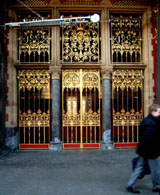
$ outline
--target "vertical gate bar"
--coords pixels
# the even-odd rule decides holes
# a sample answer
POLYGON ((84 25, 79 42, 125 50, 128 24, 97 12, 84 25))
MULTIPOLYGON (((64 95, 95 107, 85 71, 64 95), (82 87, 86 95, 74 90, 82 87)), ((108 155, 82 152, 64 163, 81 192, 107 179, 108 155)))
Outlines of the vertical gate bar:
MULTIPOLYGON (((73 100, 74 102, 73 97, 73 88, 71 88, 71 114, 73 118, 74 113, 73 112, 73 107, 74 105, 73 100)), ((73 143, 73 124, 71 124, 70 137, 71 135, 71 143, 73 143)))
MULTIPOLYGON (((92 111, 97 113, 96 106, 96 88, 94 86, 94 111, 92 111)), ((94 137, 94 142, 96 142, 95 136, 94 137)), ((94 130, 95 135, 96 134, 95 129, 94 130)))
MULTIPOLYGON (((114 82, 113 82, 113 77, 112 77, 112 116, 113 116, 113 110, 116 110, 114 109, 114 82)), ((112 117, 112 123, 113 123, 113 134, 112 134, 112 137, 114 142, 114 118, 112 117)), ((113 75, 112 75, 113 76, 113 75)))
POLYGON ((82 97, 83 99, 82 94, 83 86, 82 88, 83 82, 83 78, 82 69, 80 69, 80 148, 82 148, 83 147, 82 142, 82 135, 83 137, 82 133, 82 129, 83 131, 82 126, 83 125, 82 121, 83 117, 82 119, 82 105, 83 107, 82 102, 82 97))
MULTIPOLYGON (((21 130, 20 126, 21 122, 21 119, 19 115, 20 115, 21 102, 20 91, 20 85, 19 87, 20 83, 20 79, 18 79, 18 106, 19 104, 18 113, 18 123, 19 125, 18 126, 19 138, 21 144, 21 130)), ((18 71, 18 75, 19 77, 19 73, 18 71)), ((22 114, 22 109, 21 112, 22 114)))
POLYGON ((127 126, 127 142, 129 142, 129 123, 127 126))
MULTIPOLYGON (((25 88, 23 88, 24 92, 24 111, 26 114, 25 105, 25 88)), ((25 128, 25 124, 24 127, 24 143, 26 143, 25 131, 26 129, 25 128)))
POLYGON ((40 142, 40 125, 39 127, 39 144, 40 142))
POLYGON ((88 126, 86 124, 86 143, 88 143, 88 126))
POLYGON ((116 62, 118 62, 118 52, 116 50, 116 62))
MULTIPOLYGON (((87 117, 86 113, 88 113, 88 100, 87 91, 88 93, 87 85, 85 89, 86 94, 86 98, 85 111, 85 116, 87 117)), ((86 144, 88 141, 88 133, 87 130, 88 132, 87 124, 86 125, 86 144)))
MULTIPOLYGON (((33 112, 35 113, 36 112, 35 109, 35 87, 33 87, 33 112)), ((36 126, 35 128, 36 124, 34 119, 34 145, 35 143, 35 130, 36 126)))
MULTIPOLYGON (((144 101, 143 103, 144 97, 143 98, 144 92, 144 79, 143 77, 142 83, 141 94, 142 92, 141 96, 142 106, 142 113, 144 109, 144 101)), ((144 75, 144 73, 141 69, 141 75, 144 75)))
MULTIPOLYGON (((132 122, 132 144, 134 141, 134 126, 132 122)), ((134 99, 133 88, 132 91, 132 109, 134 109, 134 99)))
POLYGON ((95 141, 94 142, 96 143, 96 125, 94 128, 95 133, 94 131, 95 138, 94 139, 95 141))
MULTIPOLYGON (((122 88, 122 110, 123 108, 126 114, 126 111, 124 107, 124 88, 122 88)), ((122 132, 123 130, 122 135, 123 136, 122 139, 123 141, 122 142, 124 143, 124 129, 126 122, 126 120, 124 124, 123 123, 122 132)), ((127 60, 127 55, 126 58, 127 60)))
POLYGON ((117 85, 117 112, 119 112, 119 87, 117 85))
POLYGON ((69 128, 67 124, 67 143, 69 143, 69 138, 68 135, 69 137, 68 130, 69 132, 68 128, 69 128))
POLYGON ((132 144, 134 141, 134 127, 132 123, 132 144))
POLYGON ((119 142, 119 125, 118 127, 118 144, 119 142))
POLYGON ((124 124, 122 127, 122 141, 124 144, 124 124))
MULTIPOLYGON (((138 99, 139 101, 138 92, 138 86, 137 88, 137 96, 136 94, 137 98, 137 113, 141 113, 139 111, 139 106, 138 99)), ((136 142, 138 142, 138 130, 139 128, 138 127, 139 125, 137 121, 137 138, 136 142)), ((140 119, 136 118, 136 121, 140 119)))
POLYGON ((48 42, 49 47, 48 54, 48 64, 50 61, 50 57, 51 43, 51 28, 49 28, 47 32, 48 32, 49 39, 48 42))
POLYGON ((23 129, 24 133, 24 145, 26 143, 25 138, 25 124, 24 126, 24 131, 23 129))
POLYGON ((126 111, 124 108, 124 89, 122 89, 122 109, 124 109, 126 111))
POLYGON ((93 129, 91 125, 90 127, 90 143, 92 143, 93 136, 92 133, 92 129, 93 129))
POLYGON ((99 41, 97 42, 98 44, 98 48, 97 46, 98 50, 98 64, 100 61, 100 24, 98 23, 97 22, 98 26, 98 33, 99 41))
MULTIPOLYGON (((128 103, 129 99, 128 101, 128 92, 129 94, 128 90, 128 86, 127 85, 126 91, 127 95, 126 93, 127 97, 127 112, 129 112, 128 103)), ((127 123, 127 142, 129 142, 129 123, 127 123)))
MULTIPOLYGON (((39 125, 38 123, 39 127, 39 144, 40 142, 40 123, 39 122, 41 121, 38 121, 39 125)), ((39 103, 38 108, 40 111, 40 88, 39 91, 39 103)))
MULTIPOLYGON (((67 123, 67 133, 66 131, 67 135, 67 143, 69 143, 69 133, 68 135, 69 128, 67 123)), ((67 105, 67 110, 68 108, 68 95, 69 91, 67 87, 67 93, 66 97, 67 105)), ((68 120, 68 118, 66 119, 68 120)), ((67 111, 68 113, 68 110, 67 111)), ((69 121, 67 121, 67 122, 68 122, 69 121)))
MULTIPOLYGON (((30 95, 30 89, 28 92, 28 110, 31 110, 30 105, 30 100, 31 102, 30 95)), ((30 143, 30 124, 28 129, 29 133, 28 131, 29 134, 29 145, 30 143)), ((32 115, 32 110, 31 113, 32 115)))
MULTIPOLYGON (((48 96, 49 94, 48 101, 48 108, 49 118, 49 122, 51 120, 50 117, 50 112, 51 114, 50 109, 50 102, 51 94, 50 94, 51 92, 50 88, 51 90, 50 81, 51 77, 49 74, 48 87, 49 85, 48 90, 48 96)), ((50 136, 51 138, 50 131, 50 124, 48 124, 48 134, 49 138, 48 136, 48 142, 50 142, 50 136)), ((45 134, 45 138, 46 140, 46 132, 45 134)), ((46 142, 47 141, 45 141, 45 142, 46 142)))
POLYGON ((129 102, 128 97, 128 86, 126 90, 127 94, 127 113, 129 111, 128 106, 128 100, 129 102))
POLYGON ((113 23, 111 21, 111 36, 110 40, 111 48, 111 62, 113 62, 113 46, 112 48, 113 42, 113 30, 112 29, 113 23))
POLYGON ((100 129, 101 123, 100 125, 101 117, 102 117, 101 114, 101 103, 100 96, 101 92, 100 79, 100 71, 98 71, 98 75, 99 81, 98 80, 99 84, 98 95, 99 101, 98 99, 99 103, 98 105, 99 117, 99 125, 98 129, 99 133, 99 137, 98 141, 100 141, 101 137, 101 127, 100 129))
POLYGON ((76 142, 77 144, 77 125, 75 128, 75 132, 76 142))
MULTIPOLYGON (((42 122, 44 123, 43 126, 43 141, 45 144, 45 120, 42 122)), ((44 93, 43 102, 43 113, 44 113, 48 114, 45 112, 45 95, 44 93)), ((43 90, 43 89, 42 88, 42 90, 43 90)), ((48 95, 49 97, 49 94, 48 95)), ((49 102, 49 99, 48 100, 49 102)))
MULTIPOLYGON (((117 85, 117 112, 120 112, 119 107, 119 87, 117 85)), ((118 127, 118 144, 119 142, 119 125, 118 127)))
POLYGON ((71 143, 73 143, 73 126, 71 126, 71 143))
POLYGON ((28 129, 29 129, 29 145, 30 143, 30 125, 28 129))
MULTIPOLYGON (((75 87, 75 93, 76 101, 76 105, 78 105, 78 98, 77 91, 77 87, 75 87)), ((77 125, 79 124, 75 124, 75 141, 77 144, 77 125)), ((78 119, 78 106, 76 106, 76 122, 78 119)))
MULTIPOLYGON (((90 143, 92 143, 92 131, 91 120, 90 123, 90 143)), ((91 104, 91 108, 93 112, 92 98, 91 89, 90 87, 89 91, 90 91, 89 97, 90 95, 91 104)))

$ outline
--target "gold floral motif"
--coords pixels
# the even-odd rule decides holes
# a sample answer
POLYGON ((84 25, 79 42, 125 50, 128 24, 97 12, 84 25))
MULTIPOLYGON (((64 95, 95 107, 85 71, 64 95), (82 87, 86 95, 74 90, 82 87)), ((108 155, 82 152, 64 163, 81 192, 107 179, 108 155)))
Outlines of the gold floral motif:
POLYGON ((130 62, 134 63, 138 62, 142 62, 142 17, 141 15, 137 15, 131 16, 133 15, 119 14, 113 14, 110 16, 111 40, 111 56, 112 62, 130 62))
POLYGON ((63 114, 63 126, 80 126, 80 114, 74 113, 65 113, 67 114, 63 114))
POLYGON ((80 86, 80 78, 79 71, 75 70, 74 71, 72 70, 67 70, 63 71, 63 89, 66 88, 72 88, 70 89, 75 88, 79 88, 80 86))
POLYGON ((131 143, 140 141, 139 140, 139 125, 143 117, 143 93, 144 77, 143 70, 125 69, 119 69, 121 70, 116 70, 112 72, 112 113, 113 121, 112 119, 113 125, 113 141, 121 143, 128 142, 132 142, 131 143))
POLYGON ((113 89, 116 88, 121 88, 119 89, 124 90, 126 88, 131 88, 133 90, 135 88, 137 89, 138 88, 142 89, 143 87, 143 78, 144 80, 143 70, 117 70, 112 73, 112 85, 113 89))
POLYGON ((18 62, 21 63, 49 63, 50 61, 50 54, 51 40, 51 36, 50 29, 48 28, 41 29, 37 28, 39 29, 22 29, 18 31, 18 45, 19 51, 18 62))
POLYGON ((113 125, 116 126, 135 126, 139 125, 143 117, 143 113, 142 111, 138 112, 136 112, 133 110, 130 111, 132 112, 125 112, 124 108, 123 110, 122 108, 121 112, 116 112, 116 114, 114 109, 113 112, 113 125))
POLYGON ((91 22, 84 24, 80 24, 76 23, 71 25, 67 25, 63 26, 62 31, 62 62, 65 63, 80 63, 89 62, 87 63, 95 62, 99 62, 99 24, 97 23, 89 23, 91 22))
POLYGON ((99 88, 99 82, 100 82, 99 78, 100 80, 99 75, 99 71, 95 71, 97 70, 93 71, 84 71, 83 74, 83 88, 89 88, 91 90, 93 88, 99 88))
POLYGON ((101 135, 100 128, 100 70, 91 70, 81 69, 79 70, 63 70, 62 75, 62 81, 63 79, 62 88, 62 100, 63 98, 62 107, 63 116, 62 120, 63 130, 62 138, 64 142, 69 143, 75 143, 79 142, 81 143, 86 142, 92 143, 92 142, 96 143, 100 139, 101 135))
POLYGON ((41 112, 41 110, 37 110, 39 111, 37 113, 33 112, 30 110, 28 110, 27 113, 21 113, 21 110, 19 113, 19 127, 49 127, 50 123, 50 113, 48 109, 47 113, 41 112))
MULTIPOLYGON (((19 89, 20 91, 23 87, 23 89, 27 88, 25 89, 31 90, 32 88, 35 89, 35 88, 39 90, 47 88, 49 90, 50 83, 50 75, 48 71, 44 70, 23 70, 18 72, 18 77, 17 77, 19 81, 19 89)), ((48 94, 49 92, 48 90, 48 94)))
POLYGON ((88 113, 83 113, 82 120, 82 125, 85 126, 100 126, 100 116, 99 112, 94 112, 91 110, 90 109, 88 113))

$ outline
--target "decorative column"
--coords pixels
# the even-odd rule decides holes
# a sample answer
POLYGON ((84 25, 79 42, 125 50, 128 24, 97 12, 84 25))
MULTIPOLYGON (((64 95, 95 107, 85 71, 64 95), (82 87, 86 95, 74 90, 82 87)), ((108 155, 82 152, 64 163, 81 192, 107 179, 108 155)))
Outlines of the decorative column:
POLYGON ((101 148, 105 150, 106 149, 111 149, 113 148, 111 138, 111 78, 112 66, 104 66, 106 67, 102 67, 101 74, 102 72, 102 126, 103 136, 103 140, 101 144, 101 148))
POLYGON ((51 76, 51 103, 52 107, 51 114, 51 125, 52 137, 50 147, 51 150, 61 150, 62 148, 62 143, 60 139, 61 123, 61 114, 60 99, 61 101, 60 92, 60 76, 61 72, 60 68, 54 68, 54 69, 51 76))

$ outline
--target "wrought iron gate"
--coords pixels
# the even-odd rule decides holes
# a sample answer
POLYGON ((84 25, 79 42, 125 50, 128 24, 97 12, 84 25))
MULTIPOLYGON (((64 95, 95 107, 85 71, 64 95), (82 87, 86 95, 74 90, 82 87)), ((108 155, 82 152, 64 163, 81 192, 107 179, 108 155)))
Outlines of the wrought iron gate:
POLYGON ((75 69, 73 70, 63 70, 62 75, 62 120, 63 128, 62 133, 63 147, 64 149, 75 148, 99 148, 100 146, 101 135, 100 120, 100 70, 84 70, 80 69, 80 70, 75 69))
POLYGON ((20 148, 21 149, 48 149, 49 145, 50 137, 50 76, 49 71, 45 70, 19 70, 18 73, 18 77, 19 111, 19 119, 18 117, 19 125, 20 148))
POLYGON ((125 70, 119 69, 121 70, 115 70, 112 75, 112 122, 113 128, 112 133, 112 137, 115 147, 135 147, 137 144, 139 140, 139 124, 143 117, 143 85, 144 79, 143 70, 125 70))

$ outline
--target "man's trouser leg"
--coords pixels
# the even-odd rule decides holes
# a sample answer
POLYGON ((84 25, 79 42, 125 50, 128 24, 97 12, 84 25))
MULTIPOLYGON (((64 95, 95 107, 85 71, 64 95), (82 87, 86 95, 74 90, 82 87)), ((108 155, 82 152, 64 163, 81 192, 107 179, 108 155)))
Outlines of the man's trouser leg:
POLYGON ((127 185, 127 187, 136 187, 134 186, 136 182, 136 181, 143 171, 144 170, 145 160, 143 158, 139 157, 139 159, 137 163, 136 167, 133 172, 127 185))
POLYGON ((157 159, 148 159, 148 163, 150 167, 151 171, 152 178, 153 188, 154 189, 158 189, 156 188, 160 189, 160 181, 159 172, 159 168, 157 159))

